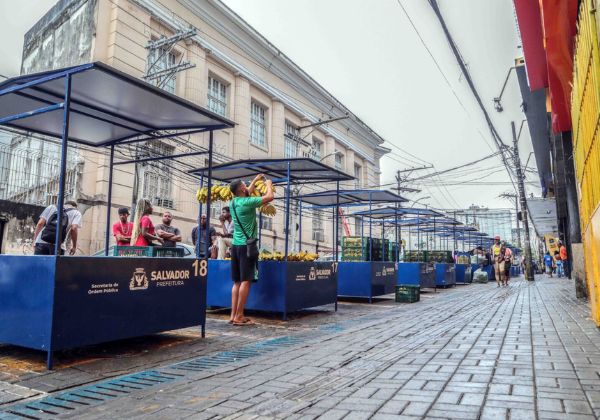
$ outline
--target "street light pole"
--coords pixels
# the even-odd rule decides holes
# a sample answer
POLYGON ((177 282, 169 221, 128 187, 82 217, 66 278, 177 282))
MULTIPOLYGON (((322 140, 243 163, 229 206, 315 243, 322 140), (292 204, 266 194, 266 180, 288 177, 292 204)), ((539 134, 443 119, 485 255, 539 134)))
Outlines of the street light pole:
POLYGON ((524 249, 525 267, 525 278, 529 281, 534 281, 534 277, 532 261, 532 257, 527 207, 527 201, 525 193, 524 180, 524 174, 521 165, 518 146, 518 139, 516 133, 515 125, 514 121, 511 121, 511 125, 513 140, 513 156, 517 174, 518 192, 519 196, 523 225, 525 233, 525 245, 524 249))

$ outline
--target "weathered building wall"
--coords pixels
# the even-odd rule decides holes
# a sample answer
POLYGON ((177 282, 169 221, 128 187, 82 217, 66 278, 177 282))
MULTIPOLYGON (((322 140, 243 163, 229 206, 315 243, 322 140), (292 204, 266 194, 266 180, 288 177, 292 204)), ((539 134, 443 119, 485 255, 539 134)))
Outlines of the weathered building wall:
MULTIPOLYGON (((193 1, 181 0, 62 0, 27 34, 24 51, 23 70, 28 72, 77 64, 88 61, 102 61, 135 77, 142 77, 148 66, 148 41, 172 35, 175 31, 193 26, 199 30, 194 38, 178 42, 172 51, 177 61, 182 60, 195 64, 194 68, 175 74, 174 93, 202 106, 208 106, 208 77, 219 79, 226 87, 226 116, 236 122, 235 128, 215 133, 215 148, 218 160, 254 158, 283 158, 286 120, 297 127, 349 111, 281 53, 274 58, 272 45, 220 2, 212 0, 193 1), (251 145, 251 104, 254 100, 265 108, 266 147, 251 145), (55 55, 62 50, 61 57, 55 55)), ((320 142, 323 162, 335 167, 335 151, 343 155, 341 169, 354 176, 355 164, 360 165, 361 186, 378 186, 380 176, 379 159, 387 150, 379 146, 383 140, 361 122, 356 116, 350 114, 350 119, 303 131, 299 134, 309 143, 320 142)), ((93 205, 86 213, 81 236, 83 250, 92 253, 102 248, 104 237, 108 172, 107 156, 84 152, 85 168, 81 184, 81 195, 93 205)), ((173 177, 174 218, 186 241, 197 217, 196 184, 182 178, 173 177)), ((116 221, 116 207, 131 205, 133 190, 133 164, 115 168, 114 178, 112 222, 116 221)), ((282 210, 273 221, 273 228, 263 232, 263 244, 281 247, 284 234, 282 210)), ((303 224, 303 249, 312 246, 312 220, 308 217, 303 224)), ((208 135, 198 135, 186 140, 198 146, 207 146, 208 135)), ((332 224, 324 223, 325 242, 332 242, 332 224)), ((302 192, 310 192, 314 187, 309 185, 302 192)), ((162 212, 163 208, 155 206, 155 213, 162 212)), ((344 187, 355 187, 353 181, 344 187)))

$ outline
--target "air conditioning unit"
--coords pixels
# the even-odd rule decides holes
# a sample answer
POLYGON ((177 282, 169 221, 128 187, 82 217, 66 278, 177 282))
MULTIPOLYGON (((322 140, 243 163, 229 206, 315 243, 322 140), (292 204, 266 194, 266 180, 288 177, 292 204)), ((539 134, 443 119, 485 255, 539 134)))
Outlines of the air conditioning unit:
POLYGON ((174 209, 174 200, 172 199, 165 199, 156 197, 154 201, 156 201, 153 203, 157 206, 169 209, 174 209))
POLYGON ((312 240, 320 242, 324 242, 325 241, 325 237, 324 232, 320 231, 314 231, 312 234, 312 240))

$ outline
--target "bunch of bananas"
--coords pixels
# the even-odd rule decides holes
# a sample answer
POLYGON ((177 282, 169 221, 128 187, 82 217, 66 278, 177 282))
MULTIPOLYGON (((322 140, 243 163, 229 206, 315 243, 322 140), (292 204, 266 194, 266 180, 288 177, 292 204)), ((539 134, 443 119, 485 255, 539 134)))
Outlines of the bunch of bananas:
MULTIPOLYGON (((267 188, 266 184, 264 180, 261 179, 255 182, 255 188, 252 195, 255 196, 263 196, 267 193, 267 188)), ((273 192, 274 194, 276 193, 276 189, 275 185, 272 185, 273 192)))
MULTIPOLYGON (((211 202, 220 201, 229 201, 233 198, 233 194, 230 189, 228 185, 216 185, 211 187, 211 202)), ((206 203, 208 195, 208 187, 203 187, 198 189, 196 195, 197 200, 202 203, 206 203)))
POLYGON ((285 256, 281 253, 276 251, 272 252, 266 251, 267 250, 262 250, 259 255, 259 260, 264 261, 283 261, 284 257, 285 256))
POLYGON ((263 205, 259 207, 259 212, 264 215, 267 216, 271 217, 275 216, 276 212, 276 208, 271 204, 270 203, 268 204, 263 204, 263 205))
MULTIPOLYGON (((315 253, 310 253, 306 251, 301 251, 297 253, 292 253, 288 254, 288 261, 299 261, 310 262, 314 261, 318 259, 319 255, 315 253)), ((264 261, 284 261, 284 254, 277 251, 271 252, 264 250, 262 250, 259 255, 259 260, 264 261)))
POLYGON ((311 262, 317 260, 319 256, 317 253, 310 253, 306 251, 301 251, 297 253, 292 253, 288 255, 288 261, 300 261, 311 262))

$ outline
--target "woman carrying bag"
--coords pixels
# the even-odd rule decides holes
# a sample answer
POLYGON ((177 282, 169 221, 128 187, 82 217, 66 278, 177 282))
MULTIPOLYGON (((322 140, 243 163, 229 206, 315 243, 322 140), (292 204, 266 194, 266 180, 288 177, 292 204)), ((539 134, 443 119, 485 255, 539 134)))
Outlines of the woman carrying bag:
POLYGON ((234 229, 231 251, 232 275, 233 284, 232 291, 232 301, 230 323, 234 325, 251 325, 252 321, 244 316, 244 309, 249 293, 251 281, 255 279, 258 260, 258 231, 256 211, 262 205, 271 202, 274 197, 271 179, 267 181, 264 175, 258 174, 248 187, 242 180, 237 180, 230 183, 230 189, 234 196, 230 204, 231 213, 233 217, 234 229), (264 178, 267 191, 263 197, 252 197, 256 182, 264 178))

